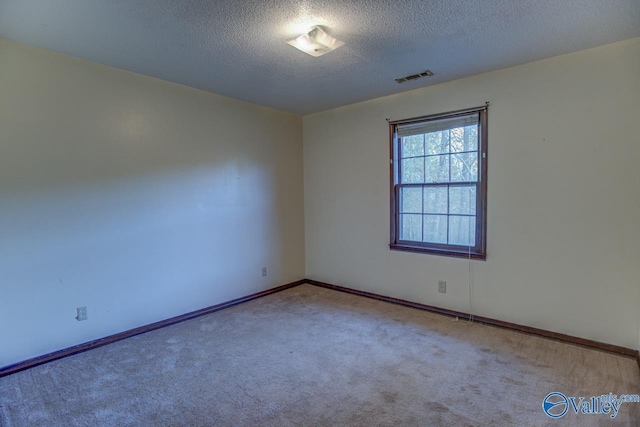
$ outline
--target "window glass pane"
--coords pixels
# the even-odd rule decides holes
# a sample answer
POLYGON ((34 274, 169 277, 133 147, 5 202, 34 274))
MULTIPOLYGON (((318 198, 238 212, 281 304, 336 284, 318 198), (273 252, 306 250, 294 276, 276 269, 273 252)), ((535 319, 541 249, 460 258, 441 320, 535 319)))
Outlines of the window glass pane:
POLYGON ((426 154, 429 155, 447 153, 449 152, 449 130, 434 132, 425 134, 426 154))
POLYGON ((424 158, 414 158, 410 159, 405 159, 401 160, 401 173, 402 171, 401 183, 419 183, 423 182, 424 176, 424 158))
POLYGON ((403 187, 400 189, 401 205, 400 213, 422 213, 422 187, 411 187, 409 188, 403 187))
POLYGON ((403 137, 401 140, 401 157, 407 157, 424 156, 424 135, 412 135, 414 136, 403 137))
POLYGON ((442 182, 449 182, 449 161, 450 155, 441 155, 439 156, 425 157, 426 169, 426 177, 425 182, 429 183, 442 182))
POLYGON ((471 186, 451 186, 449 189, 449 214, 462 214, 475 215, 476 209, 476 185, 471 186))
POLYGON ((474 182, 478 180, 478 152, 470 152, 472 153, 451 154, 451 182, 462 181, 470 181, 474 182))
POLYGON ((468 126, 451 129, 450 133, 451 139, 451 152, 474 151, 478 151, 478 138, 477 125, 472 126, 468 126))
POLYGON ((447 186, 429 186, 424 188, 424 213, 447 214, 447 202, 448 204, 447 186))
POLYGON ((422 215, 408 214, 400 214, 400 239, 410 241, 422 241, 422 215))
POLYGON ((449 244, 475 247, 475 216, 453 216, 449 216, 449 244))
POLYGON ((423 241, 433 243, 440 243, 447 244, 447 215, 424 215, 424 237, 423 241))

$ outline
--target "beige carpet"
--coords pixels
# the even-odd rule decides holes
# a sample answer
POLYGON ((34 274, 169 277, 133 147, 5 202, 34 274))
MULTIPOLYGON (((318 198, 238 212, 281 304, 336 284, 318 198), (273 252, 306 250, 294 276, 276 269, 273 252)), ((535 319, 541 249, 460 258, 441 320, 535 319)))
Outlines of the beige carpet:
POLYGON ((315 426, 319 425, 392 426, 601 426, 640 425, 640 403, 623 403, 616 418, 569 412, 559 420, 550 419, 542 410, 542 401, 549 392, 558 391, 573 397, 640 393, 640 372, 634 360, 483 325, 476 324, 309 285, 302 285, 261 299, 47 364, 0 379, 0 425, 7 427, 22 426, 315 426))

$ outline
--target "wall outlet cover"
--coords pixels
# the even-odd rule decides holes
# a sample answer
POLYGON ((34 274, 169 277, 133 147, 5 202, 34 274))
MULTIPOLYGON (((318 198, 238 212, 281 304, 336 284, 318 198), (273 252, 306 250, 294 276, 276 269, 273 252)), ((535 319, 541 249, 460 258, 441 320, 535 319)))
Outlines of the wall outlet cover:
POLYGON ((77 314, 76 319, 79 321, 87 320, 88 316, 87 315, 87 307, 85 306, 83 307, 78 307, 77 310, 77 314))
POLYGON ((438 282, 438 292, 442 293, 446 293, 446 281, 441 281, 443 280, 439 281, 438 282))

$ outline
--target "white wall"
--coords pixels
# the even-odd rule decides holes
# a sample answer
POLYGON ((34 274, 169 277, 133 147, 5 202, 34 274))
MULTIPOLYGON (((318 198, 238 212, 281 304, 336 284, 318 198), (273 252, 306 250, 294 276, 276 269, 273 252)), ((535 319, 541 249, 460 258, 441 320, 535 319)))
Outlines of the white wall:
POLYGON ((0 39, 0 300, 0 367, 39 355, 304 278, 304 235, 302 167, 302 121, 300 117, 26 46, 0 39), (74 319, 76 306, 88 306, 89 321, 79 322, 74 319), (268 277, 261 277, 262 266, 268 267, 268 277))
MULTIPOLYGON (((306 271, 309 278, 460 311, 469 312, 469 261, 389 250, 389 155, 387 118, 400 119, 478 106, 491 101, 489 112, 488 207, 488 260, 471 262, 472 310, 476 314, 632 348, 638 347, 640 280, 640 186, 640 38, 618 43, 306 116, 303 121, 305 180, 306 271), (437 294, 437 280, 448 281, 447 294, 437 294)), ((438 64, 429 64, 436 73, 438 64)))

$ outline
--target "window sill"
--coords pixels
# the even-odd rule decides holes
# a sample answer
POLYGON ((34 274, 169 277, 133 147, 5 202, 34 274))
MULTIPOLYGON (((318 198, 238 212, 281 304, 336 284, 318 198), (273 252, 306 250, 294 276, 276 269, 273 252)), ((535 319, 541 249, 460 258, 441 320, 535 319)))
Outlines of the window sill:
POLYGON ((390 243, 388 247, 392 250, 429 254, 433 255, 454 257, 459 258, 479 260, 486 260, 486 253, 477 253, 465 251, 450 250, 444 249, 429 248, 418 246, 414 246, 403 244, 390 243))

